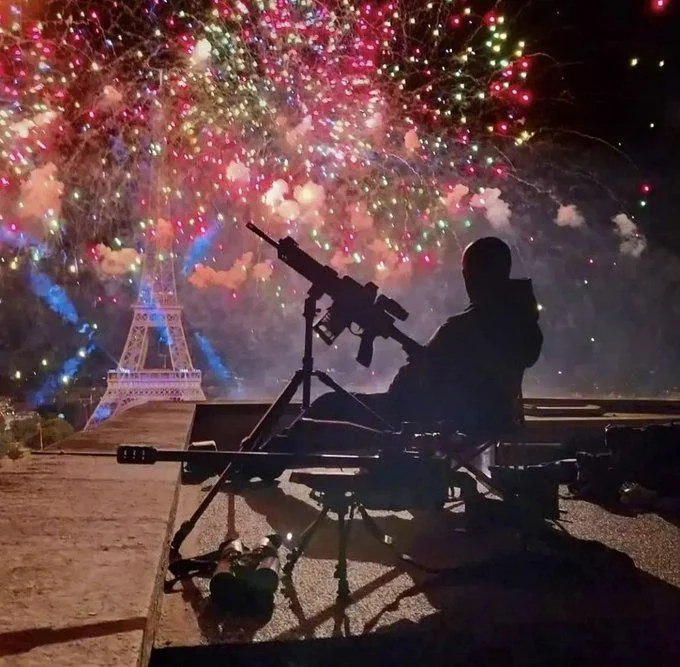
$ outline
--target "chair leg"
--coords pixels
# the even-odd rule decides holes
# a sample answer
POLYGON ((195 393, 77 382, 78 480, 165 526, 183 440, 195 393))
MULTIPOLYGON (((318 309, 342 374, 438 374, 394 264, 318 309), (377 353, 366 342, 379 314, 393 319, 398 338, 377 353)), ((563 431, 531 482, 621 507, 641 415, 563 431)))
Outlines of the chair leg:
POLYGON ((330 506, 323 506, 317 517, 302 533, 296 545, 286 558, 286 562, 282 569, 284 574, 288 576, 292 575, 293 570, 297 562, 306 549, 314 534, 328 514, 330 510, 330 506))

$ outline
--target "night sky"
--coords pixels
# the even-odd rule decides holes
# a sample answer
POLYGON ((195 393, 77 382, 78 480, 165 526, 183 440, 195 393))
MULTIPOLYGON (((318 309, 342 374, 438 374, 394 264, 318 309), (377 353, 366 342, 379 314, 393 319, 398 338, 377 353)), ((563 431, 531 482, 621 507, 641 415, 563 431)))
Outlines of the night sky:
POLYGON ((680 39, 677 2, 667 1, 662 9, 655 6, 659 0, 606 0, 563 2, 552 0, 538 0, 534 2, 516 4, 527 8, 517 18, 531 35, 534 51, 545 51, 546 57, 540 59, 543 81, 536 87, 542 97, 546 119, 556 125, 582 131, 620 146, 647 169, 671 169, 675 163, 672 147, 680 129, 680 90, 678 86, 680 39))

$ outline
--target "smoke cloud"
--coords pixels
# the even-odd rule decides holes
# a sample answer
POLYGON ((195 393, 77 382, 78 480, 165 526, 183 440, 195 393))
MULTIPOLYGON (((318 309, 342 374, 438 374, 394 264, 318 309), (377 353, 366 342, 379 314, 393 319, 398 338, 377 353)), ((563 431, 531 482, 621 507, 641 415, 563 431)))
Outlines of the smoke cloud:
POLYGON ((210 287, 221 287, 229 289, 236 289, 246 282, 248 275, 248 271, 252 266, 253 256, 253 252, 246 252, 239 258, 234 263, 228 270, 216 270, 201 264, 197 264, 188 279, 190 284, 199 289, 204 289, 210 287))
POLYGON ((298 218, 300 214, 300 207, 296 201, 292 200, 283 200, 277 208, 277 212, 279 216, 286 220, 294 220, 298 218))
POLYGON ((489 188, 480 193, 473 196, 470 202, 470 206, 474 208, 483 208, 485 211, 485 216, 492 227, 496 230, 502 230, 507 229, 510 225, 511 208, 509 204, 501 198, 501 190, 497 188, 489 188))
POLYGON ((355 204, 351 204, 347 206, 346 211, 350 218, 350 224, 359 232, 367 231, 373 229, 374 224, 374 220, 365 202, 362 201, 355 204))
POLYGON ((103 244, 98 244, 96 248, 99 263, 98 266, 100 272, 108 276, 120 276, 135 268, 142 261, 139 254, 134 248, 122 248, 118 250, 114 250, 103 244))
POLYGON ((456 184, 451 192, 449 192, 446 196, 442 198, 442 201, 447 210, 451 214, 459 213, 461 200, 468 195, 470 191, 468 187, 462 184, 456 184))
POLYGON ((56 218, 61 214, 62 197, 64 192, 64 184, 56 178, 57 168, 54 163, 50 162, 41 167, 35 168, 30 174, 28 179, 21 184, 20 191, 20 203, 18 213, 20 217, 25 218, 35 217, 40 218, 49 213, 56 218))
POLYGON ((647 246, 647 241, 645 237, 639 230, 636 224, 624 213, 619 213, 611 219, 616 225, 616 233, 621 239, 619 249, 621 253, 637 258, 644 252, 647 246))
POLYGON ((30 131, 34 128, 39 128, 48 125, 59 115, 53 111, 47 111, 36 115, 31 119, 27 118, 16 122, 10 125, 10 130, 25 140, 30 135, 30 131))
POLYGON ((289 191, 289 187, 287 182, 281 179, 279 179, 274 181, 263 197, 263 203, 272 208, 278 207, 284 200, 285 196, 289 191))
POLYGON ((353 263, 353 261, 349 254, 343 252, 338 249, 333 255, 329 263, 331 267, 340 272, 344 272, 345 268, 349 265, 353 263))
POLYGON ((250 168, 237 160, 229 163, 226 173, 227 179, 232 182, 243 183, 248 183, 250 179, 250 168))
POLYGON ((367 246, 374 256, 373 260, 376 267, 374 276, 377 283, 382 284, 390 282, 394 283, 399 282, 410 277, 412 273, 412 264, 405 260, 382 239, 375 239, 367 246))
POLYGON ((294 197, 303 209, 317 211, 322 207, 325 200, 325 191, 324 187, 310 180, 303 185, 294 187, 294 197))
POLYGON ((573 205, 562 205, 558 208, 557 217, 554 219, 556 224, 561 227, 566 227, 579 228, 585 224, 585 218, 578 209, 577 206, 572 204, 573 205))
POLYGON ((189 59, 191 67, 195 69, 201 69, 207 66, 212 53, 212 47, 208 39, 202 38, 197 42, 192 51, 189 59))
POLYGON ((252 269, 252 274, 255 279, 264 281, 269 279, 273 272, 273 265, 270 261, 266 261, 255 264, 252 269))
POLYGON ((122 93, 114 87, 110 85, 105 85, 103 89, 102 94, 101 106, 106 107, 110 107, 118 105, 122 101, 123 97, 122 93))
POLYGON ((379 111, 375 111, 366 121, 366 127, 370 130, 379 130, 382 128, 384 121, 382 113, 379 111))
POLYGON ((293 147, 296 147, 300 145, 301 141, 312 129, 312 119, 309 115, 304 117, 302 121, 296 126, 286 132, 286 140, 289 145, 293 147))
POLYGON ((404 145, 408 153, 413 153, 420 148, 420 141, 418 137, 416 129, 411 129, 405 133, 404 140, 404 145))

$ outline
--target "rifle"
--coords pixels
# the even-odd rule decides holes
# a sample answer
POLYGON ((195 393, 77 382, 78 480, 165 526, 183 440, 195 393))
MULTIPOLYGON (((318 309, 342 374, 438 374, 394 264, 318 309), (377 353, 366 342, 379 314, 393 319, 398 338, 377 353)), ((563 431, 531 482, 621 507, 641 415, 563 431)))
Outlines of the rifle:
MULTIPOLYGON (((381 459, 380 455, 312 454, 302 454, 256 451, 218 451, 214 446, 201 448, 190 445, 189 450, 166 449, 143 445, 125 445, 118 446, 116 453, 117 463, 124 464, 150 465, 159 462, 174 462, 189 463, 193 466, 221 471, 234 461, 247 462, 267 461, 287 469, 313 467, 336 468, 360 468, 373 465, 381 459)), ((97 455, 87 451, 84 455, 97 455)), ((110 454, 98 454, 102 456, 113 456, 110 454)))
POLYGON ((396 340, 409 356, 421 349, 421 345, 395 327, 395 320, 405 321, 410 315, 397 301, 378 292, 378 286, 371 282, 363 285, 347 275, 341 278, 334 269, 319 262, 302 250, 294 239, 288 236, 277 242, 252 223, 247 223, 246 227, 277 250, 277 257, 313 284, 310 292, 317 300, 327 294, 333 302, 322 317, 313 325, 313 329, 327 345, 331 345, 343 331, 355 324, 359 327, 360 346, 356 359, 362 366, 369 367, 372 361, 374 340, 378 337, 396 340))
POLYGON ((426 451, 411 443, 405 438, 404 447, 387 448, 375 454, 305 454, 251 451, 218 451, 213 442, 190 445, 188 450, 165 449, 139 445, 119 445, 116 455, 117 462, 123 464, 154 464, 158 462, 181 462, 185 465, 184 471, 202 477, 207 477, 226 468, 229 464, 238 463, 254 464, 264 468, 268 466, 290 470, 316 468, 324 468, 327 472, 294 473, 290 480, 342 495, 351 491, 359 494, 367 507, 380 510, 429 509, 442 505, 447 499, 450 476, 450 459, 445 453, 426 451))

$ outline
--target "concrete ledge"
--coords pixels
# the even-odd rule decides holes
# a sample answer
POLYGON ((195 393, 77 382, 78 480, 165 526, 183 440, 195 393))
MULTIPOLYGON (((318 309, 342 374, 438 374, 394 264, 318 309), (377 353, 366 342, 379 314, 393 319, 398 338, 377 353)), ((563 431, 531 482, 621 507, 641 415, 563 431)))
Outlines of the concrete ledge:
MULTIPOLYGON (((156 617, 157 590, 177 501, 178 466, 168 465, 151 467, 119 466, 114 459, 30 456, 17 462, 3 461, 0 465, 0 493, 3 498, 3 510, 0 516, 0 582, 0 665, 107 666, 146 664, 156 617)), ((184 448, 193 423, 194 404, 169 403, 141 405, 91 431, 82 432, 59 444, 59 448, 113 451, 122 441, 184 448)))
MULTIPOLYGON (((418 578, 397 570, 359 529, 352 547, 351 586, 362 595, 352 608, 336 614, 333 573, 336 540, 332 522, 296 571, 297 589, 307 620, 296 617, 289 600, 280 599, 279 615, 267 626, 231 636, 221 621, 216 635, 206 612, 206 588, 170 595, 161 595, 168 541, 176 520, 186 519, 206 490, 200 486, 183 488, 178 508, 178 465, 118 466, 112 458, 36 457, 0 463, 0 494, 4 506, 0 518, 0 666, 146 665, 154 642, 156 659, 184 658, 183 648, 213 642, 226 642, 230 651, 251 650, 259 646, 301 645, 311 637, 332 637, 347 617, 354 632, 362 632, 371 618, 380 614, 379 630, 395 629, 403 621, 427 625, 427 618, 446 616, 446 636, 455 635, 457 610, 499 610, 491 616, 497 628, 519 608, 517 599, 485 584, 482 596, 479 583, 451 593, 452 599, 428 596, 417 588, 418 578), (393 602, 415 585, 416 589, 392 611, 393 602), (161 599, 164 607, 162 625, 158 628, 161 599)), ((680 616, 680 582, 675 554, 680 548, 678 527, 661 519, 619 520, 577 503, 570 506, 571 532, 629 554, 641 573, 625 599, 613 598, 605 610, 587 590, 577 605, 569 587, 562 603, 532 592, 541 604, 523 606, 528 622, 537 623, 551 608, 560 619, 564 615, 601 619, 643 615, 663 624, 680 616), (645 592, 645 604, 639 604, 641 590, 645 592)), ((122 442, 183 449, 189 439, 216 439, 221 449, 233 449, 267 407, 263 404, 216 404, 148 403, 59 444, 58 448, 112 452, 122 442)), ((281 488, 237 496, 220 494, 201 525, 186 542, 187 556, 215 547, 228 529, 237 529, 251 543, 269 530, 299 532, 315 511, 307 499, 307 490, 283 483, 281 488)), ((629 406, 632 413, 618 414, 622 406, 608 405, 604 415, 529 417, 528 428, 539 442, 552 442, 562 434, 598 430, 609 422, 639 424, 678 420, 678 403, 646 404, 629 406)), ((465 550, 451 526, 412 525, 410 518, 384 517, 403 544, 416 543, 429 561, 439 551, 462 555, 465 550)), ((472 544, 471 554, 489 550, 472 544)))

